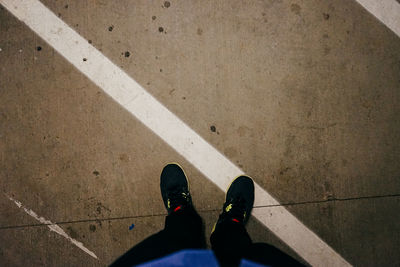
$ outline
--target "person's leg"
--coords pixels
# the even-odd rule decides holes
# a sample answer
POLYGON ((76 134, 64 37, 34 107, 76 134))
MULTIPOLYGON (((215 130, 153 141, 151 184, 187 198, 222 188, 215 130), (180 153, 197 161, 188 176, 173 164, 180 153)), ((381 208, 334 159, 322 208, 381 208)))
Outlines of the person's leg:
POLYGON ((114 262, 111 266, 131 266, 135 265, 165 256, 172 253, 183 249, 192 248, 205 248, 205 244, 204 235, 202 229, 202 222, 201 218, 194 209, 188 207, 188 209, 176 211, 172 214, 167 216, 165 220, 165 229, 147 238, 132 248, 114 262))
POLYGON ((245 225, 250 215, 254 201, 254 184, 251 178, 244 176, 240 176, 232 182, 226 195, 226 200, 223 206, 223 211, 221 213, 210 238, 212 248, 221 266, 238 266, 242 258, 258 263, 271 266, 305 266, 273 246, 263 243, 253 243, 246 230, 245 225))
POLYGON ((230 186, 226 195, 226 200, 221 213, 210 238, 212 249, 221 266, 237 266, 240 262, 241 259, 252 243, 251 239, 246 230, 245 225, 251 212, 254 201, 254 184, 251 178, 244 176, 240 176, 234 180, 230 186))
POLYGON ((205 248, 205 241, 202 220, 193 207, 189 190, 189 186, 185 175, 182 169, 176 164, 168 164, 162 171, 160 184, 162 196, 168 215, 165 220, 165 229, 149 237, 132 248, 114 262, 111 266, 131 266, 165 256, 172 253, 183 249, 192 248, 205 248))
POLYGON ((225 222, 216 226, 215 229, 210 238, 212 249, 215 255, 221 266, 238 266, 244 254, 252 244, 251 240, 244 226, 236 222, 225 222))

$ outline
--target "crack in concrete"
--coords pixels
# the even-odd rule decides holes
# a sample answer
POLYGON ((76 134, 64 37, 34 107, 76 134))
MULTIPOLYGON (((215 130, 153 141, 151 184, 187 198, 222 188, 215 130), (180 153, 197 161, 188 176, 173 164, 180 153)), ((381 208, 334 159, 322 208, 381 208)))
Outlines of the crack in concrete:
MULTIPOLYGON (((370 199, 389 198, 400 197, 400 193, 398 194, 379 195, 371 196, 350 197, 346 198, 332 198, 324 200, 315 200, 298 202, 294 202, 282 203, 278 205, 274 205, 254 206, 253 208, 279 207, 280 206, 291 206, 313 204, 319 204, 323 203, 336 202, 349 201, 370 199)), ((65 224, 82 223, 90 222, 109 221, 123 220, 127 219, 146 218, 163 216, 167 215, 166 211, 165 213, 161 213, 148 215, 124 216, 118 217, 102 218, 90 219, 76 220, 66 221, 62 221, 51 223, 54 224, 61 225, 65 224)), ((4 226, 0 226, 0 230, 14 229, 21 228, 34 227, 43 226, 47 226, 50 224, 24 224, 26 225, 4 226)), ((198 213, 215 212, 222 210, 219 208, 217 209, 209 209, 197 210, 198 213)))

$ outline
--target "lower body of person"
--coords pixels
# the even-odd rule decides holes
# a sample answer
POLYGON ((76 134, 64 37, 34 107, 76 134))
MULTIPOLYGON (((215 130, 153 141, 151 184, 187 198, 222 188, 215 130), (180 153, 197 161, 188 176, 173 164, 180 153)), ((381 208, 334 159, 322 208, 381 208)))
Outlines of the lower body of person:
MULTIPOLYGON (((161 174, 160 184, 162 197, 168 213, 165 220, 165 229, 147 238, 129 250, 109 266, 132 266, 160 258, 185 249, 206 249, 206 244, 202 219, 195 210, 193 206, 187 178, 183 170, 178 164, 173 163, 165 166, 161 174)), ((211 235, 210 240, 213 252, 221 266, 238 266, 242 258, 258 263, 271 266, 303 266, 302 264, 273 246, 263 243, 253 243, 246 230, 245 225, 249 218, 254 201, 254 184, 252 179, 246 176, 238 176, 231 184, 227 192, 222 211, 211 235)))

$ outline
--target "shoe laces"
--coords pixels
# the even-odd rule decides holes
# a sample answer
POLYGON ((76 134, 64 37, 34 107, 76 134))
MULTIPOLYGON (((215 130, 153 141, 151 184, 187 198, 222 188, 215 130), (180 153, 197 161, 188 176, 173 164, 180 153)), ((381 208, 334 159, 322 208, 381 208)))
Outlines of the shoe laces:
POLYGON ((172 191, 172 192, 168 194, 168 208, 171 210, 176 211, 180 209, 185 206, 187 206, 190 202, 191 197, 189 192, 176 191, 172 191))
POLYGON ((239 196, 234 198, 229 201, 227 201, 225 206, 224 207, 223 214, 225 214, 231 218, 235 221, 235 219, 240 221, 243 222, 246 216, 246 203, 245 199, 239 196))

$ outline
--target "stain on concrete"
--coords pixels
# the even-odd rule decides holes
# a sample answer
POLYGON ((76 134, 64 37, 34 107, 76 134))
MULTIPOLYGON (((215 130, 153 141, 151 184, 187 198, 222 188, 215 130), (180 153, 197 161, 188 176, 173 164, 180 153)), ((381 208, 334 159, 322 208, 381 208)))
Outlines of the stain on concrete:
POLYGON ((42 49, 42 47, 41 46, 37 46, 36 50, 39 51, 43 50, 42 49))
POLYGON ((135 226, 136 225, 132 224, 129 226, 129 230, 132 230, 135 226))
POLYGON ((113 31, 114 27, 113 25, 112 25, 108 27, 108 31, 111 31, 109 32, 113 31))
POLYGON ((163 32, 164 32, 164 28, 163 27, 159 27, 158 30, 160 33, 163 32))
POLYGON ((169 1, 165 1, 164 3, 164 7, 169 8, 171 4, 170 3, 169 1))
POLYGON ((330 53, 331 49, 330 47, 325 47, 324 50, 324 55, 328 55, 330 53))
POLYGON ((68 9, 69 5, 67 4, 63 7, 66 9, 68 9))
POLYGON ((100 213, 101 215, 103 210, 104 212, 104 210, 108 212, 111 212, 111 210, 105 206, 100 202, 97 203, 96 213, 100 215, 100 213))
POLYGON ((128 155, 124 153, 122 154, 120 154, 119 159, 120 161, 124 162, 128 162, 130 159, 128 155))
POLYGON ((102 221, 100 220, 96 220, 96 222, 101 229, 102 227, 102 221))
POLYGON ((95 232, 96 230, 96 226, 92 224, 89 226, 89 230, 92 232, 95 232))
POLYGON ((99 176, 100 175, 99 171, 95 170, 94 169, 93 173, 95 176, 99 176))
POLYGON ((264 16, 266 16, 266 14, 267 13, 263 12, 261 14, 263 18, 263 22, 266 23, 268 23, 268 19, 264 16))
POLYGON ((83 58, 84 63, 86 60, 87 62, 87 58, 83 58))
POLYGON ((211 132, 216 132, 216 127, 213 125, 211 126, 210 127, 211 132))
POLYGON ((329 20, 330 18, 330 14, 326 13, 323 13, 323 16, 325 20, 329 20))
POLYGON ((67 229, 68 233, 71 238, 75 239, 79 237, 79 235, 73 228, 69 226, 68 228, 67 226, 67 229))
POLYGON ((88 43, 91 44, 92 44, 92 40, 88 40, 88 43))
POLYGON ((128 51, 127 50, 124 54, 125 57, 129 57, 130 56, 130 52, 128 51))
POLYGON ((299 15, 301 10, 301 7, 297 4, 292 4, 291 7, 291 11, 297 15, 299 15))
POLYGON ((204 34, 203 33, 203 30, 200 28, 197 29, 197 34, 200 35, 204 34))
POLYGON ((156 20, 156 16, 152 16, 152 20, 156 20))
POLYGON ((287 173, 291 168, 289 167, 283 167, 285 168, 281 168, 279 172, 280 175, 283 175, 287 173))

